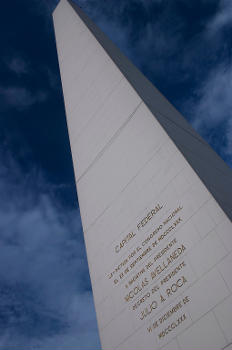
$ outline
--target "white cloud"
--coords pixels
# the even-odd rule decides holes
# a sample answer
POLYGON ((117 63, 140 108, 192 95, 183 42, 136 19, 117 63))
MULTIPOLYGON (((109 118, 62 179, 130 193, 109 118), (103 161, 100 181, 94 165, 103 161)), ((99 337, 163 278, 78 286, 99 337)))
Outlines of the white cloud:
MULTIPOLYGON (((232 88, 232 64, 222 60, 214 66, 201 84, 195 91, 195 98, 188 102, 186 104, 185 110, 192 109, 190 114, 193 118, 193 126, 203 135, 207 135, 210 142, 210 134, 215 132, 221 125, 225 125, 226 132, 224 136, 225 145, 220 148, 224 154, 232 159, 232 98, 231 94, 232 88)), ((232 0, 221 0, 218 11, 208 24, 204 33, 209 40, 217 42, 222 35, 224 27, 232 23, 232 0), (214 37, 217 33, 217 39, 214 37)), ((225 40, 222 37, 220 40, 225 40)))
POLYGON ((0 174, 0 241, 1 245, 0 266, 0 325, 1 329, 0 344, 2 350, 17 347, 22 349, 27 343, 27 349, 67 348, 72 345, 76 349, 95 349, 100 348, 94 308, 82 235, 79 210, 68 210, 59 208, 53 198, 46 193, 43 188, 49 188, 49 184, 41 180, 41 175, 36 178, 33 173, 33 181, 30 180, 31 175, 23 175, 12 159, 8 158, 5 167, 3 158, 0 154, 1 161, 0 174))
POLYGON ((215 127, 219 123, 223 121, 232 117, 232 98, 231 94, 232 88, 232 67, 219 66, 216 70, 213 70, 206 80, 198 90, 199 100, 195 108, 195 126, 200 127, 204 123, 210 123, 210 127, 215 127))
POLYGON ((220 3, 219 11, 218 12, 210 22, 207 29, 208 29, 208 33, 211 35, 213 35, 218 32, 225 26, 229 24, 231 25, 232 15, 232 1, 230 0, 221 0, 220 3))
POLYGON ((232 156, 232 102, 231 90, 232 92, 232 66, 227 66, 221 65, 212 71, 196 92, 196 99, 189 104, 187 104, 188 108, 192 108, 191 113, 193 117, 193 125, 201 134, 205 135, 212 130, 216 130, 223 123, 225 123, 227 127, 227 132, 225 136, 226 145, 223 150, 223 152, 232 156))

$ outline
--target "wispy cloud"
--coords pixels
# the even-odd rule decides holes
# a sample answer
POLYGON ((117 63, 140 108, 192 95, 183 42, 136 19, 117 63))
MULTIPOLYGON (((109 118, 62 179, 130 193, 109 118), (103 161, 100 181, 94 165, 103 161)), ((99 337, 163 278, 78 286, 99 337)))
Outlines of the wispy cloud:
POLYGON ((194 1, 182 6, 182 13, 173 1, 165 1, 165 7, 163 1, 147 2, 136 0, 129 4, 122 1, 118 1, 118 6, 105 4, 102 8, 93 0, 85 5, 83 0, 83 5, 96 20, 99 25, 144 72, 152 80, 162 87, 165 94, 169 93, 175 96, 174 102, 184 113, 194 126, 232 166, 232 100, 231 96, 232 84, 231 44, 225 30, 232 25, 232 2, 228 0, 219 0, 217 7, 215 1, 202 1, 201 5, 205 12, 205 18, 201 19, 197 24, 189 22, 193 18, 190 10, 194 11, 194 1), (172 92, 175 87, 176 91, 172 92))
POLYGON ((232 4, 231 0, 220 0, 219 10, 212 20, 209 23, 207 29, 208 29, 208 33, 209 35, 213 35, 217 33, 226 26, 228 25, 232 26, 231 19, 232 21, 232 4))
POLYGON ((220 123, 231 118, 232 118, 232 98, 231 94, 232 88, 232 68, 230 65, 229 67, 219 66, 217 70, 212 71, 208 78, 202 84, 202 85, 197 92, 199 98, 195 106, 195 113, 194 123, 195 127, 199 129, 206 126, 207 123, 211 127, 216 127, 220 123))
POLYGON ((60 79, 57 73, 56 75, 55 72, 47 66, 45 67, 43 68, 45 69, 43 69, 47 77, 49 84, 49 85, 52 89, 56 90, 60 89, 60 79))
POLYGON ((20 57, 15 57, 9 60, 6 60, 6 63, 8 67, 10 70, 18 75, 27 74, 29 71, 29 66, 27 62, 23 59, 20 57))
POLYGON ((42 91, 36 92, 31 92, 31 91, 24 87, 17 87, 13 86, 5 87, 0 86, 0 92, 2 103, 3 103, 5 108, 15 108, 19 110, 25 109, 28 108, 37 103, 41 103, 45 101, 47 97, 46 93, 42 91))
MULTIPOLYGON (((228 156, 232 159, 232 102, 231 92, 232 90, 232 65, 228 66, 221 65, 216 69, 214 69, 208 77, 196 91, 196 98, 187 106, 190 108, 193 119, 193 125, 200 133, 211 141, 212 134, 215 134, 215 130, 219 129, 218 133, 222 133, 220 126, 224 125, 223 129, 225 133, 224 138, 224 145, 221 145, 221 152, 228 156)), ((221 138, 219 134, 217 138, 221 138)))
POLYGON ((227 26, 232 26, 231 22, 232 18, 232 2, 227 0, 221 0, 219 6, 218 12, 211 18, 202 34, 203 38, 209 41, 214 41, 215 45, 220 41, 223 43, 222 56, 218 55, 218 59, 208 71, 208 73, 194 89, 194 96, 190 100, 185 102, 185 110, 190 110, 189 115, 192 119, 193 125, 199 133, 201 133, 211 144, 216 146, 217 140, 221 143, 219 150, 221 154, 228 162, 232 167, 232 98, 231 94, 232 88, 232 63, 228 56, 226 48, 227 39, 224 30, 227 26))
POLYGON ((74 345, 76 349, 95 349, 100 348, 96 326, 96 321, 83 242, 79 210, 67 210, 59 207, 48 190, 49 186, 43 179, 41 175, 36 176, 36 172, 26 175, 21 173, 16 163, 10 158, 5 159, 0 155, 1 162, 0 173, 0 189, 1 193, 0 206, 0 240, 1 244, 0 267, 0 324, 1 328, 0 345, 2 350, 15 347, 24 348, 27 343, 27 349, 67 348, 74 345))

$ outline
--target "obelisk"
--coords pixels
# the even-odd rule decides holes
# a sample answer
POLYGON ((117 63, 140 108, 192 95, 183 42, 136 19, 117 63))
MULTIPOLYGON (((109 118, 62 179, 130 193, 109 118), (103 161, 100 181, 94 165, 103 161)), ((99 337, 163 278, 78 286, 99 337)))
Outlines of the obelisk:
POLYGON ((138 350, 160 349, 169 350, 207 350, 232 349, 232 238, 232 179, 231 170, 200 136, 192 128, 180 114, 82 11, 76 4, 68 0, 61 0, 54 12, 54 24, 63 91, 77 189, 100 336, 103 349, 138 350))

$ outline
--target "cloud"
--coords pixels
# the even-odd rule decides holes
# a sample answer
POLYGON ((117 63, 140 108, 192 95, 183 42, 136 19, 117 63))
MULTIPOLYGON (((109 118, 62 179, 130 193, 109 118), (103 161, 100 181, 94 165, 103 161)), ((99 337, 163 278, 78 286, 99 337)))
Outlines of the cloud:
POLYGON ((7 62, 6 62, 8 67, 10 70, 18 75, 27 74, 29 71, 29 67, 27 62, 21 58, 19 57, 15 57, 13 58, 7 62))
MULTIPOLYGON (((23 174, 11 156, 5 157, 0 152, 0 237, 1 243, 0 266, 0 324, 1 328, 0 347, 4 350, 15 347, 23 349, 27 344, 27 349, 67 349, 71 347, 78 349, 96 349, 100 347, 84 248, 79 211, 61 207, 53 195, 54 187, 47 183, 37 169, 31 170, 29 174, 23 174)), ((146 1, 139 0, 128 2, 123 0, 108 2, 90 0, 80 1, 98 23, 135 63, 150 73, 149 78, 164 81, 164 85, 184 81, 193 84, 183 88, 176 83, 175 89, 179 95, 183 96, 183 103, 197 128, 209 138, 223 123, 225 135, 223 150, 224 154, 232 154, 232 136, 231 101, 230 96, 232 76, 232 67, 223 60, 218 60, 222 40, 215 45, 214 36, 208 37, 202 28, 198 31, 192 28, 193 24, 176 12, 173 1, 146 1), (186 102, 186 96, 194 91, 194 98, 186 102)), ((42 102, 46 99, 46 92, 33 92, 25 87, 1 86, 0 91, 2 101, 7 108, 25 109, 42 102)), ((220 32, 229 22, 230 1, 222 0, 220 10, 207 25, 205 29, 220 32)), ((33 4, 37 3, 39 7, 33 6, 31 10, 51 20, 51 12, 58 1, 34 0, 33 4)), ((28 66, 15 59, 11 63, 11 70, 17 74, 26 74, 28 66)), ((56 78, 48 69, 48 75, 51 87, 56 84, 56 78)))
MULTIPOLYGON (((230 59, 230 53, 228 56, 227 43, 228 45, 227 37, 223 30, 229 25, 231 25, 232 15, 232 2, 227 0, 221 0, 219 6, 217 13, 211 18, 202 34, 202 40, 206 42, 214 42, 215 46, 221 47, 221 52, 215 55, 214 64, 205 72, 207 73, 194 89, 193 97, 185 101, 184 110, 188 113, 192 120, 193 125, 198 132, 213 146, 214 146, 224 159, 232 166, 232 100, 231 96, 232 86, 232 65, 230 59)), ((208 59, 209 63, 212 59, 209 55, 208 59)))
POLYGON ((174 1, 158 2, 147 2, 145 6, 143 1, 135 0, 128 5, 122 1, 111 10, 112 5, 103 6, 103 11, 98 7, 92 13, 101 27, 147 76, 151 80, 155 82, 158 88, 162 88, 165 95, 169 98, 174 96, 173 101, 176 105, 193 124, 198 131, 220 154, 232 166, 232 100, 231 96, 232 86, 232 66, 230 60, 231 47, 229 37, 224 30, 231 25, 232 13, 232 2, 228 0, 220 0, 217 5, 215 1, 200 1, 205 14, 197 23, 193 22, 194 14, 194 1, 184 5, 181 13, 174 1))
POLYGON ((1 98, 6 108, 15 108, 19 110, 20 110, 28 108, 37 103, 41 103, 45 101, 47 97, 47 95, 45 92, 41 91, 33 93, 31 91, 24 87, 14 87, 16 86, 4 87, 0 86, 0 92, 1 98))
POLYGON ((231 96, 232 86, 232 68, 230 65, 229 67, 219 66, 216 70, 212 71, 208 78, 204 81, 202 85, 197 92, 199 96, 199 100, 195 107, 195 119, 194 124, 198 129, 206 123, 209 123, 211 127, 216 127, 219 123, 232 117, 232 100, 231 96))
POLYGON ((66 348, 73 346, 77 349, 100 349, 95 315, 80 221, 80 214, 78 210, 69 210, 59 207, 52 194, 49 190, 49 186, 36 171, 23 175, 11 156, 3 157, 1 153, 0 182, 1 197, 0 202, 0 240, 1 244, 0 267, 0 325, 1 329, 0 342, 0 348, 4 350, 15 347, 22 348, 27 344, 27 349, 57 349, 61 347, 66 348))
POLYGON ((208 77, 195 92, 196 96, 188 106, 190 108, 193 119, 193 125, 200 133, 211 141, 211 135, 218 131, 218 137, 220 140, 220 133, 225 133, 224 138, 224 143, 221 150, 225 155, 229 155, 232 159, 232 101, 231 95, 232 87, 232 65, 227 66, 221 65, 210 73, 208 77), (224 126, 223 130, 219 127, 224 126))
POLYGON ((50 87, 55 90, 59 90, 60 88, 60 79, 58 74, 57 74, 51 69, 47 66, 43 67, 43 69, 47 77, 49 84, 50 87))
MULTIPOLYGON (((143 72, 151 80, 162 86, 165 77, 165 86, 172 86, 175 79, 175 83, 192 80, 191 73, 193 73, 197 79, 198 74, 202 77, 202 69, 199 73, 199 67, 206 67, 206 57, 215 57, 215 48, 213 40, 210 40, 202 35, 203 26, 190 22, 191 18, 190 11, 180 11, 176 1, 169 0, 163 1, 153 1, 133 0, 130 2, 119 0, 116 5, 112 2, 99 2, 95 0, 85 1, 81 0, 77 1, 97 24, 143 72)), ((184 4, 183 8, 188 6, 184 4)))
POLYGON ((232 14, 232 4, 231 0, 221 0, 220 3, 219 10, 212 20, 209 22, 208 27, 208 33, 209 35, 213 35, 217 33, 221 30, 226 26, 229 25, 231 26, 232 14))

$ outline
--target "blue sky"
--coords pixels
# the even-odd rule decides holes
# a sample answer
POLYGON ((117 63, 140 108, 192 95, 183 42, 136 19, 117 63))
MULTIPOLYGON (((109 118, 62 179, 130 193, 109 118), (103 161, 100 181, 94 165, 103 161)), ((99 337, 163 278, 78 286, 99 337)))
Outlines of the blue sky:
MULTIPOLYGON (((5 1, 1 4, 0 19, 1 32, 0 99, 0 240, 1 244, 0 267, 0 349, 96 349, 100 348, 77 199, 60 81, 51 14, 57 2, 53 0, 17 0, 13 3, 5 1)), ((232 65, 231 61, 232 53, 232 0, 75 0, 161 91, 183 114, 230 166, 232 166, 232 65)))

